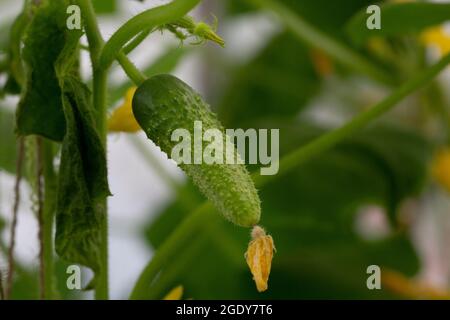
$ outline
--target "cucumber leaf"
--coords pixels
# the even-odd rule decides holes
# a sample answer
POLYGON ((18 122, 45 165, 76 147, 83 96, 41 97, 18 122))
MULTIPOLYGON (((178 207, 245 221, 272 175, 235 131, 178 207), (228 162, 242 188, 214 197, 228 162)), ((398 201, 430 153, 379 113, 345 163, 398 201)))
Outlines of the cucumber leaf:
POLYGON ((17 113, 17 132, 22 135, 41 135, 52 140, 59 141, 63 139, 65 131, 65 120, 61 97, 61 90, 55 69, 54 64, 64 47, 67 35, 70 31, 66 28, 66 9, 69 1, 54 0, 43 2, 36 10, 33 18, 30 24, 24 41, 23 58, 28 68, 25 93, 20 102, 17 113))
POLYGON ((105 218, 103 211, 103 199, 110 194, 108 185, 105 149, 95 125, 93 114, 91 91, 79 80, 78 67, 78 45, 81 32, 72 32, 67 35, 65 45, 54 65, 61 93, 66 127, 61 152, 56 213, 56 230, 55 243, 56 251, 60 257, 69 262, 82 264, 92 269, 96 275, 100 272, 100 257, 101 227, 105 218))
POLYGON ((101 226, 105 217, 99 208, 98 200, 109 195, 105 154, 103 145, 96 130, 89 106, 90 96, 89 90, 76 78, 67 77, 64 82, 63 90, 63 101, 67 127, 65 136, 62 144, 56 215, 56 252, 65 260, 90 267, 97 274, 100 270, 99 260, 100 261, 101 226))

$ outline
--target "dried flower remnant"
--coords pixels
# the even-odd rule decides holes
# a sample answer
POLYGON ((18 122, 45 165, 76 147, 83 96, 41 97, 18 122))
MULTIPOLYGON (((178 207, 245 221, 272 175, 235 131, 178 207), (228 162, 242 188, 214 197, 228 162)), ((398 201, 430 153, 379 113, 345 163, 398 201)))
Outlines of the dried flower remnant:
POLYGON ((251 232, 252 239, 249 244, 245 257, 248 265, 252 274, 258 290, 260 292, 266 291, 268 287, 268 281, 271 269, 272 260, 275 249, 273 240, 271 236, 266 234, 265 230, 259 226, 255 226, 251 232))
POLYGON ((450 193, 450 148, 447 148, 438 152, 434 158, 432 168, 432 174, 435 179, 450 193))
POLYGON ((132 100, 135 92, 137 88, 132 86, 127 92, 125 96, 125 100, 123 104, 114 111, 108 121, 108 130, 111 132, 119 132, 134 133, 140 131, 141 129, 135 118, 133 114, 132 107, 132 100))
POLYGON ((184 289, 182 285, 179 285, 170 291, 163 299, 164 300, 181 300, 183 293, 184 289))

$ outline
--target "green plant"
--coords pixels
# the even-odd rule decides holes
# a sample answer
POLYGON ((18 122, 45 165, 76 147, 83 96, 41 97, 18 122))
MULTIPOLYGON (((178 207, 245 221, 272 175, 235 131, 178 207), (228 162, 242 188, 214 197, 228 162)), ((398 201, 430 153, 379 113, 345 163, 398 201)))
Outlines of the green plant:
MULTIPOLYGON (((414 74, 400 72, 404 66, 381 65, 377 58, 358 48, 369 41, 370 34, 357 31, 363 16, 358 10, 351 10, 353 17, 348 24, 349 42, 343 42, 323 28, 315 26, 282 1, 248 0, 247 4, 272 11, 294 36, 280 35, 256 61, 248 65, 231 86, 219 113, 227 125, 240 117, 254 125, 260 112, 277 126, 275 119, 294 116, 308 98, 291 101, 299 89, 286 83, 279 84, 274 74, 280 69, 294 81, 298 81, 308 88, 302 95, 313 94, 319 87, 317 74, 313 84, 297 78, 301 72, 314 73, 312 66, 305 66, 298 72, 282 65, 275 71, 267 67, 267 60, 289 54, 290 50, 278 50, 279 46, 301 40, 294 53, 307 57, 304 45, 320 49, 336 63, 358 74, 367 76, 377 83, 392 89, 388 96, 368 109, 360 112, 342 126, 326 131, 304 125, 300 134, 285 122, 278 126, 295 141, 279 161, 280 172, 274 176, 249 175, 244 165, 180 164, 182 168, 210 202, 205 202, 190 187, 182 188, 175 182, 170 182, 180 194, 179 200, 186 215, 155 222, 163 226, 149 236, 157 251, 136 282, 130 298, 160 298, 182 268, 206 242, 206 235, 227 254, 226 261, 233 265, 237 274, 245 262, 242 258, 244 238, 228 238, 230 233, 213 212, 217 210, 237 226, 252 227, 259 223, 262 208, 256 188, 261 189, 263 200, 262 221, 275 228, 269 232, 290 250, 286 230, 305 222, 296 220, 277 221, 277 211, 301 211, 311 214, 301 232, 294 232, 299 237, 330 237, 330 255, 339 255, 340 243, 334 243, 331 234, 345 243, 353 243, 362 254, 409 246, 402 231, 378 247, 357 241, 349 230, 349 211, 367 200, 379 203, 386 208, 393 225, 398 223, 396 214, 402 200, 418 191, 423 184, 426 159, 421 159, 429 145, 419 138, 398 128, 370 127, 371 131, 363 131, 404 99, 424 88, 428 90, 433 80, 450 62, 450 53, 431 66, 415 65, 414 74), (330 221, 332 232, 316 233, 309 224, 319 223, 315 213, 334 211, 337 217, 319 218, 330 221), (302 201, 294 207, 282 194, 286 185, 304 193, 297 195, 302 201), (200 233, 177 266, 170 266, 181 246, 195 236, 200 233), (331 190, 323 182, 327 176, 324 171, 349 189, 331 190), (287 109, 266 107, 268 91, 276 102, 287 100, 287 109), (343 171, 352 176, 359 187, 347 187, 343 171), (332 198, 331 204, 316 198, 325 194, 332 198), (266 82, 252 86, 254 81, 263 78, 266 82), (241 85, 245 88, 240 96, 235 95, 241 85), (253 104, 246 111, 239 107, 246 104, 253 104), (264 210, 274 213, 265 218, 264 210), (299 178, 295 181, 287 179, 291 175, 299 178), (396 77, 389 75, 395 69, 396 77), (303 171, 298 168, 309 166, 303 171)), ((0 61, 0 71, 9 76, 3 92, 10 94, 21 93, 15 120, 19 144, 15 167, 9 159, 1 159, 0 166, 16 175, 16 196, 19 196, 18 186, 23 176, 30 183, 36 202, 40 232, 40 299, 59 298, 54 280, 57 268, 53 255, 53 249, 65 261, 89 267, 96 274, 86 289, 94 289, 96 299, 108 299, 108 211, 106 199, 111 195, 107 177, 108 92, 117 100, 131 84, 126 83, 108 91, 108 71, 115 60, 119 63, 137 90, 133 95, 132 114, 130 101, 125 103, 117 117, 134 117, 147 136, 169 155, 174 146, 169 133, 178 128, 186 128, 192 133, 194 121, 201 120, 205 129, 214 128, 224 131, 222 125, 201 96, 185 83, 172 75, 154 75, 169 72, 183 53, 172 51, 142 73, 127 57, 151 33, 166 29, 183 42, 192 37, 197 45, 209 40, 223 47, 224 40, 216 34, 215 27, 195 20, 187 15, 201 0, 174 0, 168 4, 144 11, 127 21, 105 42, 100 33, 92 0, 44 0, 39 2, 26 0, 23 10, 12 26, 5 61, 0 61), (80 46, 81 30, 69 30, 66 25, 66 7, 77 4, 81 9, 83 28, 89 43, 87 47, 80 46), (83 82, 79 68, 81 49, 89 52, 92 65, 92 84, 83 82), (33 148, 32 175, 23 174, 25 139, 33 148), (60 154, 59 167, 53 161, 60 154), (53 238, 54 223, 57 232, 53 238)), ((376 35, 387 38, 417 31, 447 19, 440 12, 449 5, 418 5, 400 4, 385 7, 389 28, 376 35), (423 9, 432 17, 417 24, 413 13, 423 9), (399 11, 406 14, 402 28, 396 27, 395 18, 399 11)), ((246 258, 260 291, 266 290, 274 246, 272 238, 256 226, 246 258)), ((445 117, 443 124, 448 130, 448 112, 442 102, 433 103, 445 117)), ((14 269, 14 231, 10 249, 10 277, 14 269)), ((290 272, 292 261, 298 257, 279 262, 290 272)), ((11 298, 12 280, 6 282, 7 298, 11 298)), ((134 132, 139 128, 132 121, 125 131, 134 132)), ((12 114, 2 110, 1 116, 11 122, 12 114)), ((225 258, 212 250, 210 260, 225 258)), ((397 52, 387 49, 382 54, 395 56, 397 52)), ((300 248, 309 253, 316 250, 300 248)))

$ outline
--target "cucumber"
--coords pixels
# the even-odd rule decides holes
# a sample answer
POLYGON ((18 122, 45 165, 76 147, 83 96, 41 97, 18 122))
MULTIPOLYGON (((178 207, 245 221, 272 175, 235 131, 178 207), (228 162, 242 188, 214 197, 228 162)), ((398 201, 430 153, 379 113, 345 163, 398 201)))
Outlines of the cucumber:
MULTIPOLYGON (((231 143, 226 137, 225 132, 217 117, 196 91, 179 79, 171 75, 157 75, 143 82, 138 88, 133 98, 132 106, 135 118, 148 137, 170 157, 174 147, 178 142, 171 140, 173 130, 181 128, 188 130, 190 134, 194 137, 194 121, 202 121, 203 132, 208 129, 218 129, 222 133, 224 146, 231 143)), ((218 163, 208 164, 202 161, 198 164, 191 164, 179 163, 180 167, 192 180, 199 189, 229 221, 239 226, 248 227, 256 225, 260 218, 260 200, 253 182, 243 163, 237 164, 218 163)), ((233 152, 237 154, 235 146, 231 145, 233 152)), ((226 158, 226 150, 223 150, 223 158, 226 158)), ((194 154, 195 147, 191 147, 194 154)))

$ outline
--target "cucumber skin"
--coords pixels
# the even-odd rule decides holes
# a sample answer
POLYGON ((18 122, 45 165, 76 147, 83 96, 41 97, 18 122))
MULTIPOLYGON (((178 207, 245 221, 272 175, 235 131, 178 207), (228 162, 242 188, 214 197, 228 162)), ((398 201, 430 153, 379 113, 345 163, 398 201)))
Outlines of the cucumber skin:
MULTIPOLYGON (((225 132, 217 117, 196 91, 179 79, 171 75, 157 75, 147 80, 139 86, 134 96, 132 105, 135 118, 148 137, 170 157, 172 148, 178 143, 171 141, 171 133, 178 128, 187 129, 193 137, 194 121, 202 121, 204 130, 212 128, 220 129, 225 138, 225 132)), ((244 164, 203 164, 180 164, 181 169, 189 176, 200 190, 216 207, 226 219, 239 226, 248 227, 254 226, 259 222, 261 209, 259 196, 252 180, 244 164)))

